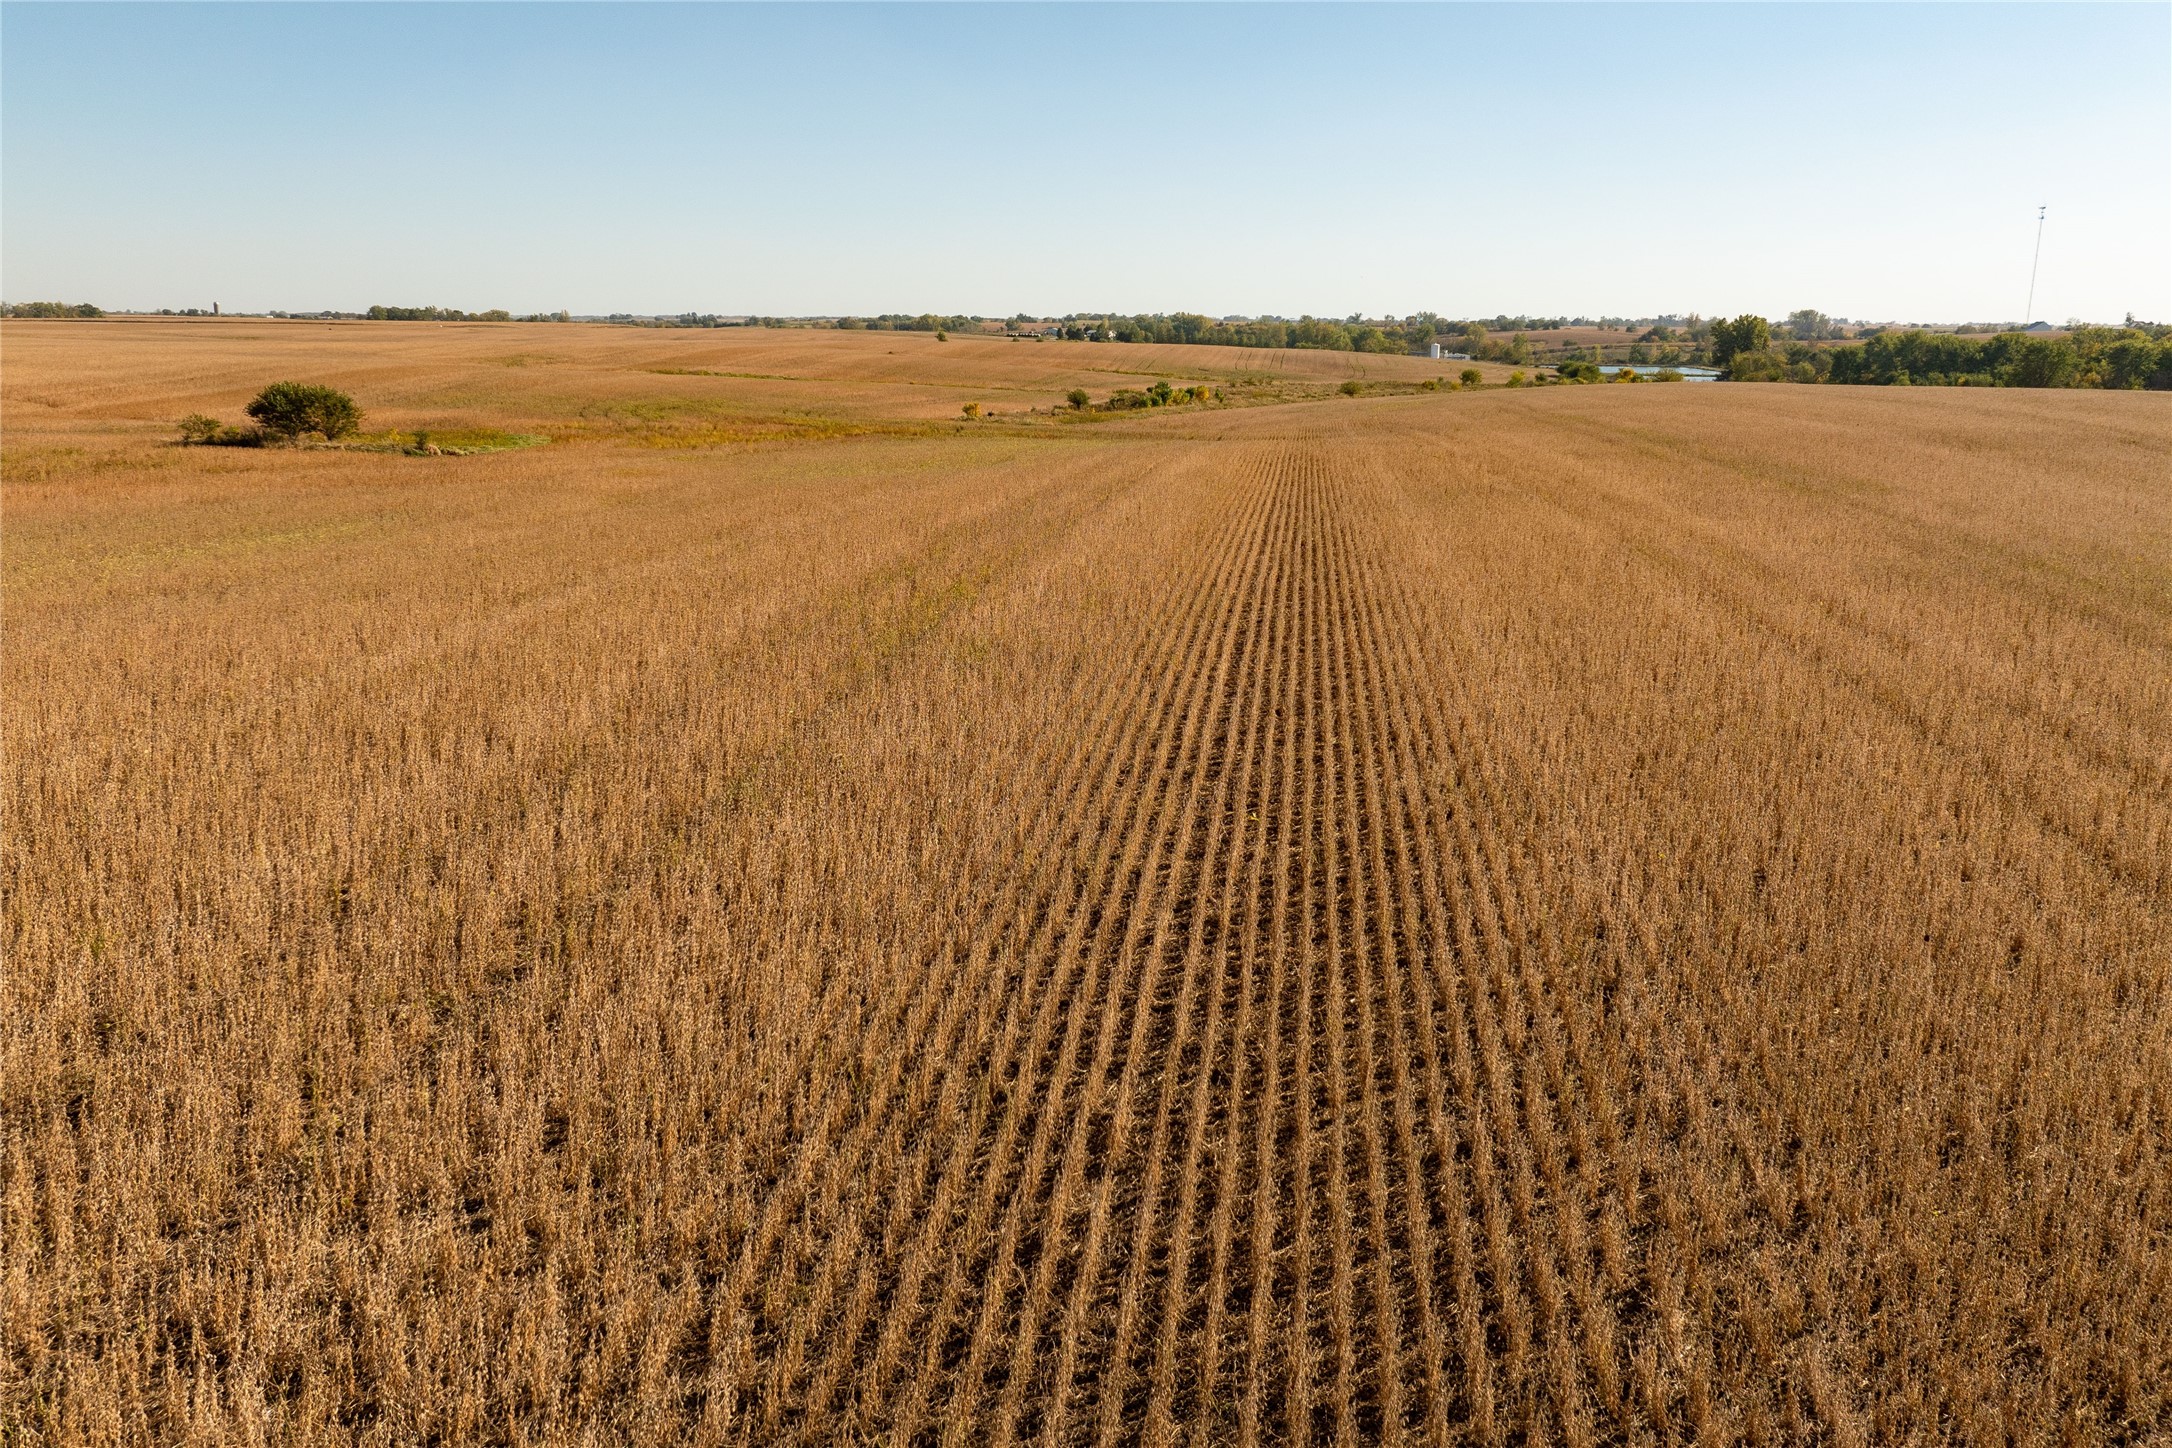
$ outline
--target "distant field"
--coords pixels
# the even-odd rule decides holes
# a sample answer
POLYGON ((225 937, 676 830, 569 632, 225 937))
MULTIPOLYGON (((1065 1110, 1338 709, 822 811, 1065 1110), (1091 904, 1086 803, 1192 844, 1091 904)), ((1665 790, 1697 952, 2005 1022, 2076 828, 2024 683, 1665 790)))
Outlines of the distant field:
POLYGON ((2172 408, 2152 394, 1927 389, 1598 387, 1340 397, 1337 382, 1438 376, 1415 359, 855 334, 224 323, 6 326, 0 1090, 0 1438, 10 1442, 2159 1443, 2172 1425, 2172 408), (534 431, 550 444, 469 458, 166 446, 171 421, 288 376, 348 387, 380 424, 534 431), (1255 402, 1059 422, 1064 390, 1257 377, 1255 402), (1040 414, 952 426, 967 399, 1040 414))
MULTIPOLYGON (((1415 357, 1194 346, 1013 340, 1003 337, 750 328, 675 330, 565 324, 341 323, 120 319, 94 324, 19 322, 9 326, 11 428, 30 438, 59 422, 153 423, 170 433, 171 419, 198 410, 240 420, 239 405, 276 373, 342 386, 365 404, 374 422, 401 427, 479 425, 591 435, 756 418, 955 420, 966 401, 1009 414, 1063 407, 1067 392, 1084 387, 1098 400, 1119 388, 1203 382, 1274 398, 1291 388, 1322 395, 1348 379, 1406 384, 1459 375, 1463 367, 1415 357)), ((1509 368, 1481 366, 1491 382, 1506 379, 1509 368)))

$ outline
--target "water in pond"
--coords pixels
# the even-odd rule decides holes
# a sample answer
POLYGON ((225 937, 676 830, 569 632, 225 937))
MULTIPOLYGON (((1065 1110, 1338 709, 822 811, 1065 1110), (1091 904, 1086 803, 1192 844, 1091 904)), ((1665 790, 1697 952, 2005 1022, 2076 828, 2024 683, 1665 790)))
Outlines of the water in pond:
POLYGON ((1610 376, 1625 369, 1649 377, 1663 371, 1671 370, 1681 374, 1682 380, 1690 382, 1710 382, 1719 380, 1721 374, 1717 369, 1694 366, 1675 366, 1671 368, 1659 365, 1627 364, 1609 364, 1598 367, 1600 374, 1610 376))

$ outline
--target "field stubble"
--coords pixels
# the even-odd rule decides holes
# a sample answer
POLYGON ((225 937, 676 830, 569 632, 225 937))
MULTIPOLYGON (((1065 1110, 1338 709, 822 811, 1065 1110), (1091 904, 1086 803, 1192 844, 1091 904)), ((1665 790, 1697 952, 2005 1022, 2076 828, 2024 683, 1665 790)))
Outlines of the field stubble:
POLYGON ((2162 468, 2172 420, 2151 398, 1722 389, 1496 393, 1158 418, 1063 439, 848 437, 691 461, 609 446, 457 461, 317 457, 224 472, 207 460, 16 482, 9 506, 0 1412, 26 1440, 549 1441, 578 1435, 727 1442, 2153 1442, 2171 1429, 2171 921, 2172 514, 2162 468))

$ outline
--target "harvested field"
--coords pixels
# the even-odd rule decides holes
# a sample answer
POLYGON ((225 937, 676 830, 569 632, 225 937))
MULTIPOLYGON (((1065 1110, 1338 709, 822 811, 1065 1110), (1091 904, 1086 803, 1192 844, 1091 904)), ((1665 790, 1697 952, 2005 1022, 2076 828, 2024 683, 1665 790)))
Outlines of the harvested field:
MULTIPOLYGON (((8 329, 5 980, 0 986, 0 1413, 20 1440, 1254 1443, 2159 1442, 2172 1423, 2172 514, 2172 410, 2145 394, 1721 387, 1500 390, 1174 411, 1091 426, 803 436, 677 453, 598 431, 520 452, 454 459, 162 448, 148 418, 246 359, 133 361, 115 328, 53 328, 42 353, 8 329)), ((433 351, 416 365, 442 397, 472 386, 475 425, 523 426, 479 366, 433 351)), ((380 329, 351 375, 397 360, 380 329)))
MULTIPOLYGON (((755 328, 669 329, 543 324, 325 322, 117 318, 91 325, 21 323, 7 332, 14 371, 6 387, 11 431, 35 433, 50 424, 153 423, 167 436, 173 419, 193 410, 229 415, 271 375, 304 375, 354 392, 381 423, 404 427, 490 426, 623 441, 690 423, 796 422, 808 427, 956 419, 967 400, 1010 414, 1057 408, 1075 386, 1099 399, 1120 388, 1209 383, 1250 401, 1326 395, 1344 381, 1406 386, 1457 375, 1464 366, 1415 357, 1335 352, 1020 340, 1002 337, 755 328)), ((1490 381, 1505 381, 1510 368, 1481 364, 1490 381)))

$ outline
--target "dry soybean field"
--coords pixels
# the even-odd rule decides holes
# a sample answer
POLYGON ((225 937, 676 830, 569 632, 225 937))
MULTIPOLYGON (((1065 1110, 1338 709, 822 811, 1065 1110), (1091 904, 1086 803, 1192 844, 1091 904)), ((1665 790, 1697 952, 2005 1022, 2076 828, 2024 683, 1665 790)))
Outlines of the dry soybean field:
POLYGON ((666 334, 621 328, 11 323, 6 331, 4 921, 0 1021, 0 1443, 2164 1444, 2172 1418, 2172 408, 2145 394, 1661 385, 1416 391, 1425 362, 831 333, 666 334), (170 446, 171 421, 292 374, 350 389, 378 426, 497 427, 550 441, 475 457, 170 446), (1226 400, 1116 416, 1064 416, 1062 396, 1159 378, 1224 387, 1226 400))

